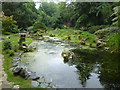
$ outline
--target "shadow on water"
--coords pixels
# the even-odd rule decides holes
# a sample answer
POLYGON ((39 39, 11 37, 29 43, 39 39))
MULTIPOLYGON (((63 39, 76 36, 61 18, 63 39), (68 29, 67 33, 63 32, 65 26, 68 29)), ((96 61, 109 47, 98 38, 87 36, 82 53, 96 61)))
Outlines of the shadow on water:
POLYGON ((67 62, 71 64, 69 65, 75 64, 77 69, 78 69, 79 78, 81 81, 81 85, 82 83, 83 87, 86 87, 87 82, 91 77, 91 75, 95 75, 92 73, 96 73, 98 76, 98 78, 101 84, 106 88, 119 88, 120 86, 120 69, 119 71, 120 67, 120 53, 111 53, 103 51, 93 51, 87 50, 75 49, 73 50, 72 50, 75 54, 74 58, 71 61, 67 62))

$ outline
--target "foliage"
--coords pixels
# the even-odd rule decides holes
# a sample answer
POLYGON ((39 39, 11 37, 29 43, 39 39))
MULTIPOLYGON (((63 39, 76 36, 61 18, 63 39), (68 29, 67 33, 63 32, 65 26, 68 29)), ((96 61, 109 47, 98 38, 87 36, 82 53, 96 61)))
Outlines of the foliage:
POLYGON ((15 3, 8 2, 4 2, 3 5, 3 10, 5 14, 5 15, 9 16, 13 15, 15 20, 16 20, 18 25, 22 28, 26 28, 33 25, 34 23, 38 22, 38 21, 42 23, 47 27, 51 29, 60 28, 65 28, 63 27, 64 25, 67 27, 74 27, 78 29, 81 27, 86 27, 98 25, 109 25, 113 22, 111 21, 112 19, 111 15, 113 12, 112 8, 116 6, 116 4, 115 3, 103 2, 73 2, 69 3, 63 2, 57 4, 53 2, 47 3, 48 2, 44 2, 40 3, 40 6, 38 10, 35 7, 35 3, 17 2, 18 3, 13 2, 15 3), (11 6, 10 8, 8 7, 11 6))
POLYGON ((56 28, 59 22, 58 23, 59 13, 58 9, 57 4, 56 4, 52 2, 48 3, 46 2, 42 2, 40 7, 39 8, 38 13, 39 11, 38 19, 36 20, 40 20, 38 21, 44 24, 46 24, 44 25, 50 28, 56 28))
POLYGON ((61 17, 59 17, 63 20, 64 24, 68 24, 69 22, 69 25, 74 26, 78 29, 81 27, 85 26, 86 28, 86 26, 101 25, 111 24, 111 20, 112 18, 110 17, 112 13, 112 8, 114 4, 113 3, 109 3, 105 2, 107 3, 99 2, 100 3, 96 2, 73 2, 69 4, 64 3, 60 3, 59 5, 61 13, 60 12, 61 17))
POLYGON ((47 28, 44 23, 43 23, 40 21, 36 21, 33 26, 34 32, 37 32, 39 30, 37 29, 46 30, 47 28))
POLYGON ((10 40, 5 40, 3 43, 3 50, 12 49, 12 44, 10 40))
MULTIPOLYGON (((20 85, 20 88, 40 88, 38 87, 33 87, 31 84, 31 80, 30 79, 26 80, 23 78, 19 77, 15 77, 13 73, 13 72, 10 71, 10 67, 11 69, 13 62, 12 64, 13 59, 14 58, 10 56, 16 55, 15 54, 14 50, 15 51, 16 48, 17 50, 18 46, 19 37, 15 35, 11 35, 13 36, 10 36, 10 39, 6 39, 3 43, 4 46, 4 42, 8 42, 6 41, 12 42, 13 49, 12 47, 11 50, 8 48, 1 53, 5 56, 4 57, 5 60, 3 64, 4 68, 5 73, 6 71, 7 76, 7 80, 11 82, 14 82, 15 85, 20 85)), ((32 39, 28 38, 26 38, 26 42, 24 43, 29 44, 32 42, 32 39)), ((7 43, 6 45, 8 45, 7 43)))
POLYGON ((13 52, 15 51, 13 50, 8 49, 4 52, 10 56, 12 56, 16 53, 13 52))
POLYGON ((113 25, 118 26, 120 27, 120 22, 119 24, 120 20, 120 6, 117 6, 113 8, 114 12, 112 15, 112 16, 116 16, 111 20, 113 21, 113 25))
POLYGON ((11 17, 4 17, 6 18, 2 20, 2 24, 3 32, 2 30, 3 34, 9 35, 11 33, 17 33, 18 31, 18 29, 16 25, 15 26, 16 22, 17 21, 13 20, 13 16, 9 16, 11 17))
POLYGON ((25 28, 32 25, 34 22, 37 16, 37 11, 35 7, 35 4, 33 2, 29 3, 25 2, 3 2, 2 7, 3 13, 4 11, 5 16, 9 16, 13 15, 13 19, 17 21, 17 25, 21 28, 25 28))
POLYGON ((67 40, 67 37, 70 36, 71 38, 70 42, 75 42, 73 43, 81 44, 79 43, 85 40, 85 42, 87 45, 92 44, 94 47, 95 45, 94 39, 95 40, 96 39, 96 35, 90 33, 86 31, 82 31, 73 29, 56 29, 58 30, 49 31, 47 35, 53 34, 57 37, 62 39, 63 40, 67 40), (81 39, 78 38, 80 35, 81 39))
POLYGON ((17 52, 19 48, 18 45, 14 45, 14 47, 12 49, 16 52, 17 52))
POLYGON ((112 50, 116 50, 119 51, 120 49, 120 32, 112 34, 108 37, 108 45, 112 50))
MULTIPOLYGON (((10 69, 12 66, 13 57, 10 56, 4 52, 3 53, 5 61, 3 64, 4 68, 5 73, 6 71, 7 76, 7 80, 11 82, 14 82, 15 85, 20 85, 21 90, 22 89, 29 88, 39 88, 37 87, 33 87, 31 84, 31 80, 29 79, 25 80, 24 78, 18 77, 17 76, 15 77, 13 73, 13 72, 10 71, 10 69)), ((42 90, 41 88, 40 90, 42 90)), ((44 89, 43 88, 43 90, 44 90, 44 89)))
POLYGON ((110 26, 108 25, 98 25, 94 26, 88 27, 88 30, 87 31, 91 33, 97 32, 96 31, 110 26))

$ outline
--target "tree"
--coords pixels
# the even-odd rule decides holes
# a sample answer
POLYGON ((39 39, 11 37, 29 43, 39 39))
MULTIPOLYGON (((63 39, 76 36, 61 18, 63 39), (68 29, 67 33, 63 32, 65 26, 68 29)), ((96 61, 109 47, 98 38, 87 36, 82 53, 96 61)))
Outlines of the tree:
POLYGON ((38 11, 39 11, 38 19, 36 20, 38 20, 46 25, 47 27, 52 28, 56 28, 57 27, 57 23, 59 22, 57 22, 59 17, 59 13, 58 9, 57 4, 53 3, 54 2, 46 3, 48 2, 44 2, 40 4, 42 5, 40 6, 38 11))
POLYGON ((17 21, 17 25, 21 28, 25 28, 32 25, 36 19, 37 17, 37 11, 35 7, 35 4, 33 2, 29 3, 23 2, 5 2, 2 4, 2 8, 4 12, 5 16, 9 16, 13 15, 13 19, 17 21))
POLYGON ((18 28, 16 24, 17 23, 14 19, 13 21, 13 16, 7 17, 7 16, 2 20, 2 24, 3 32, 2 30, 3 34, 16 33, 18 32, 18 28))

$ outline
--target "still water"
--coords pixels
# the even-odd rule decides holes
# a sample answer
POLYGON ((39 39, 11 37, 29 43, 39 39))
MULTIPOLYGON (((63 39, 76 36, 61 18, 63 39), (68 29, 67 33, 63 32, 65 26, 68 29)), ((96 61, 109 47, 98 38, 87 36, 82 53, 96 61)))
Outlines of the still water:
POLYGON ((51 43, 49 42, 38 41, 34 43, 37 45, 37 50, 33 52, 30 52, 26 53, 22 56, 22 60, 21 63, 25 64, 31 71, 36 72, 37 75, 39 76, 43 76, 47 79, 50 79, 54 84, 57 88, 96 88, 115 87, 119 87, 120 80, 118 66, 119 65, 118 61, 119 55, 111 55, 101 52, 99 54, 95 51, 90 52, 86 50, 84 51, 74 50, 75 54, 74 59, 67 62, 64 62, 64 60, 61 55, 62 51, 71 49, 75 48, 67 44, 60 43, 60 44, 51 43))

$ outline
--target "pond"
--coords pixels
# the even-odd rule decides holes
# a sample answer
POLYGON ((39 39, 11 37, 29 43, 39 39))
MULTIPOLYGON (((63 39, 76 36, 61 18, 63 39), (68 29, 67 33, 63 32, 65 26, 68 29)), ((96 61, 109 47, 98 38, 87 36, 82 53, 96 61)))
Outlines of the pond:
POLYGON ((32 52, 25 53, 22 57, 21 63, 27 66, 30 71, 36 72, 37 75, 41 77, 42 76, 44 76, 46 80, 47 79, 51 80, 53 84, 54 84, 56 88, 101 88, 116 87, 120 87, 120 78, 119 74, 120 72, 118 68, 120 66, 119 59, 120 54, 113 54, 105 52, 92 51, 86 50, 78 50, 68 44, 63 43, 59 43, 59 44, 41 41, 36 41, 35 43, 37 48, 36 51, 32 52), (68 61, 69 62, 64 62, 64 60, 61 54, 64 50, 69 50, 71 49, 75 49, 72 51, 76 54, 75 55, 73 59, 68 61))

